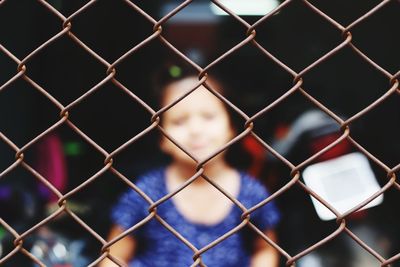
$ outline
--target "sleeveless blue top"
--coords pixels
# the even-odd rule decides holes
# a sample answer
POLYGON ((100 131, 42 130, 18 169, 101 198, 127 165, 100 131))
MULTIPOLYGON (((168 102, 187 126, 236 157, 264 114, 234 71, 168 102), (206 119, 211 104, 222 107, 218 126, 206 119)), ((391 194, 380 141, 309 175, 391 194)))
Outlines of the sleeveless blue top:
MULTIPOLYGON (((154 218, 133 232, 138 247, 133 259, 129 266, 140 267, 168 267, 172 266, 187 267, 193 264, 193 251, 164 227, 154 218)), ((212 225, 194 223, 186 219, 177 209, 171 198, 157 207, 157 214, 197 248, 200 249, 240 224, 242 211, 233 203, 230 213, 219 223, 212 225)), ((220 267, 224 266, 237 267, 249 266, 251 253, 251 244, 255 238, 254 231, 246 227, 205 252, 201 257, 205 265, 212 267, 220 267)), ((130 189, 121 196, 111 212, 112 222, 124 229, 128 229, 142 220, 149 214, 148 210, 149 204, 137 193, 132 189, 130 189)), ((236 198, 248 209, 270 196, 267 190, 258 180, 241 171, 240 175, 241 181, 239 194, 236 198)), ((135 184, 142 190, 154 201, 168 194, 165 181, 165 167, 149 172, 138 179, 135 184)), ((250 214, 250 221, 263 231, 274 228, 279 221, 280 215, 274 203, 270 202, 250 214)))

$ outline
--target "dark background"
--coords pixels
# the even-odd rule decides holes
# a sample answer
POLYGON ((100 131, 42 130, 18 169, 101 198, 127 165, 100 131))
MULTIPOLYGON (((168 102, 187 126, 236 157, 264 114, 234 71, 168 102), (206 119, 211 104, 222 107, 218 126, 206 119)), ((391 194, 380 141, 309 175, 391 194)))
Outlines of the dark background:
MULTIPOLYGON (((347 47, 302 77, 305 90, 343 118, 350 117, 384 94, 390 87, 389 80, 347 47)), ((300 1, 295 1, 257 28, 257 41, 275 56, 295 71, 299 72, 343 41, 340 31, 311 11, 300 1)), ((65 106, 76 99, 106 77, 106 68, 67 36, 64 36, 40 52, 27 63, 27 74, 65 106)), ((71 110, 69 119, 109 153, 148 126, 151 117, 146 110, 111 83, 107 84, 71 110)), ((110 63, 152 34, 152 25, 122 1, 101 0, 72 20, 72 30, 85 44, 110 63)), ((210 70, 211 74, 218 74, 235 94, 233 102, 251 116, 292 87, 292 77, 251 45, 247 45, 210 70)), ((163 36, 203 68, 245 38, 246 29, 231 17, 216 17, 210 13, 204 15, 205 19, 194 21, 173 19, 163 26, 163 36)), ((21 79, 0 92, 0 131, 21 147, 56 122, 59 118, 59 110, 33 87, 21 79)), ((62 22, 39 3, 26 0, 10 1, 0 6, 0 43, 20 59, 61 30, 62 22)), ((400 96, 395 94, 351 125, 351 136, 390 168, 399 163, 400 143, 398 139, 400 132, 400 96)), ((400 58, 398 26, 399 2, 393 1, 351 30, 353 44, 386 70, 393 74, 398 71, 400 58)), ((155 103, 151 93, 154 80, 154 72, 167 62, 185 63, 156 39, 124 60, 117 68, 116 78, 134 93, 155 108, 155 103)), ((117 196, 126 186, 113 175, 107 173, 71 199, 91 208, 83 216, 91 226, 105 237, 108 228, 107 209, 117 196)), ((53 132, 62 139, 64 149, 75 145, 77 153, 66 153, 68 172, 68 191, 83 182, 103 167, 104 157, 64 124, 53 132)), ((164 160, 157 152, 157 133, 147 135, 115 157, 115 166, 128 177, 133 177, 164 160)), ((274 140, 278 126, 288 125, 301 113, 314 106, 297 92, 256 121, 256 131, 267 142, 274 140)), ((344 26, 348 25, 380 2, 367 0, 341 1, 310 1, 344 26)), ((396 228, 397 218, 392 219, 399 193, 390 189, 383 205, 372 210, 378 214, 363 222, 373 222, 379 217, 378 224, 396 228)), ((19 168, 2 179, 0 183, 18 183, 27 189, 34 189, 35 178, 19 168)), ((282 245, 293 253, 320 239, 336 227, 333 223, 313 239, 294 245, 289 238, 285 239, 285 226, 282 226, 282 245)), ((0 52, 0 85, 16 74, 17 64, 0 52)), ((134 2, 157 20, 162 17, 163 7, 160 1, 138 1, 134 2)), ((54 1, 48 1, 67 17, 87 1, 54 1)), ((4 142, 0 141, 0 171, 13 164, 15 154, 4 142)), ((26 160, 33 165, 40 155, 36 145, 26 152, 26 160)), ((386 182, 385 174, 373 164, 381 184, 386 182)), ((252 25, 259 17, 244 17, 252 25)), ((292 160, 307 158, 300 152, 292 160)), ((281 206, 291 206, 289 197, 281 206)), ((167 1, 174 7, 179 2, 167 1)), ((36 217, 31 224, 40 220, 36 217)), ((84 231, 77 226, 77 232, 84 231)))

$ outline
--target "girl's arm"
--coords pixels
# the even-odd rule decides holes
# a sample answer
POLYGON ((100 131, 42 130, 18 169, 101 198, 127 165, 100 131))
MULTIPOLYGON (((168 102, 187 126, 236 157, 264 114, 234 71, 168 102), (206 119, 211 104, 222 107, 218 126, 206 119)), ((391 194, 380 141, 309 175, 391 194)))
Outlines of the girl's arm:
MULTIPOLYGON (((253 267, 278 267, 279 261, 279 255, 278 251, 266 242, 265 240, 258 236, 256 240, 255 249, 254 253, 251 259, 251 263, 250 266, 253 267)), ((276 242, 277 238, 275 232, 272 230, 266 230, 268 231, 264 232, 272 241, 276 242)))
MULTIPOLYGON (((128 265, 128 263, 132 258, 134 254, 136 247, 136 240, 130 234, 112 245, 110 248, 110 254, 117 258, 126 265, 128 265)), ((107 240, 111 240, 120 234, 125 231, 121 227, 114 225, 111 229, 110 233, 107 240)), ((99 265, 99 267, 116 267, 119 266, 107 258, 106 257, 99 265)))

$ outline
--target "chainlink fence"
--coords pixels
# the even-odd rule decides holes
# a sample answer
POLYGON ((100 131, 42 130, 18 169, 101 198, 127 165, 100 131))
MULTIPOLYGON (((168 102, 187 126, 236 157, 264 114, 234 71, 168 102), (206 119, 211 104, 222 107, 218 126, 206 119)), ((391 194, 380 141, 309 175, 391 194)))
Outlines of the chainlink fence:
MULTIPOLYGON (((250 227, 286 259, 286 266, 294 266, 298 260, 343 234, 347 235, 385 267, 400 260, 400 254, 393 255, 389 258, 385 258, 359 238, 347 225, 347 217, 363 207, 390 189, 400 190, 396 175, 400 169, 400 165, 388 166, 367 150, 352 136, 351 124, 385 102, 389 98, 400 93, 399 82, 400 70, 395 73, 389 72, 373 60, 352 42, 357 38, 352 31, 392 1, 384 0, 348 25, 342 25, 319 9, 317 5, 305 0, 300 1, 311 11, 318 16, 321 21, 327 22, 337 29, 337 33, 342 39, 341 43, 310 64, 298 73, 265 48, 257 40, 257 32, 260 25, 267 24, 270 18, 283 10, 295 0, 284 1, 277 7, 254 23, 249 23, 216 0, 210 1, 226 12, 232 18, 246 28, 242 41, 205 66, 200 66, 190 59, 163 36, 163 26, 186 7, 193 4, 193 0, 185 1, 159 20, 155 19, 133 2, 126 0, 121 0, 129 10, 136 12, 153 25, 153 29, 143 41, 131 48, 114 61, 110 63, 74 33, 74 20, 82 16, 96 4, 97 0, 89 1, 69 16, 64 15, 52 5, 43 0, 37 0, 41 5, 43 10, 58 18, 61 30, 33 50, 23 58, 18 58, 13 52, 13 47, 0 46, 0 51, 15 63, 16 71, 13 76, 0 86, 0 96, 19 80, 24 80, 44 96, 59 109, 59 120, 21 147, 13 143, 13 137, 0 132, 0 139, 15 152, 15 161, 0 173, 0 179, 12 172, 18 167, 22 167, 33 175, 43 185, 57 196, 58 208, 47 217, 24 232, 18 232, 1 218, 0 223, 14 238, 14 249, 0 259, 0 266, 18 253, 22 253, 41 266, 46 266, 28 250, 24 246, 24 241, 39 228, 49 223, 61 214, 67 214, 80 225, 102 245, 99 257, 88 266, 94 266, 107 257, 120 266, 124 265, 109 253, 110 246, 139 228, 152 219, 156 219, 178 239, 193 251, 193 266, 204 266, 201 255, 246 226, 250 227), (344 140, 348 141, 386 173, 386 182, 380 190, 358 205, 342 215, 300 180, 303 168, 344 140), (245 120, 243 128, 235 138, 204 160, 199 161, 179 145, 179 141, 173 139, 160 125, 160 116, 201 85, 204 86, 245 120), (263 201, 250 209, 246 209, 240 202, 204 174, 204 164, 247 136, 253 136, 263 147, 291 169, 289 182, 263 201), (294 93, 299 93, 316 108, 333 118, 342 131, 340 137, 321 150, 299 164, 294 164, 276 151, 253 130, 256 124, 256 119, 266 114, 276 106, 284 102, 294 93), (290 254, 266 236, 250 222, 252 212, 269 202, 279 197, 294 186, 299 186, 308 194, 315 198, 336 215, 337 228, 327 236, 308 248, 295 255, 290 254), (202 177, 228 198, 243 211, 241 224, 206 246, 199 248, 194 246, 157 214, 157 206, 168 200, 199 177, 202 177), (349 118, 344 120, 309 93, 303 79, 305 74, 318 67, 329 58, 333 57, 345 48, 349 48, 367 64, 386 77, 387 87, 384 94, 349 118), (247 114, 215 90, 207 81, 209 70, 222 62, 246 45, 251 45, 292 77, 292 86, 286 89, 284 93, 271 103, 265 103, 265 107, 251 116, 247 114), (149 133, 159 131, 197 163, 197 172, 176 190, 160 199, 151 199, 113 165, 113 160, 117 155, 149 133), (119 65, 128 57, 138 52, 156 38, 169 50, 197 70, 199 82, 188 93, 167 106, 156 110, 134 93, 135 89, 129 88, 116 78, 119 65), (111 172, 145 199, 148 203, 149 214, 146 218, 109 242, 80 218, 68 205, 69 199, 95 181, 105 172, 111 172), (126 94, 125 95, 146 109, 151 116, 146 129, 131 138, 112 152, 104 149, 74 123, 70 116, 75 112, 74 108, 108 83, 112 83, 126 94), (66 125, 104 156, 104 166, 92 176, 68 192, 63 194, 24 159, 26 152, 44 137, 62 125, 66 125), (30 77, 29 66, 31 59, 40 53, 46 53, 46 49, 62 37, 67 37, 104 66, 103 79, 73 101, 66 105, 61 104, 48 90, 30 77)), ((11 0, 2 0, 0 4, 1 9, 11 0)))

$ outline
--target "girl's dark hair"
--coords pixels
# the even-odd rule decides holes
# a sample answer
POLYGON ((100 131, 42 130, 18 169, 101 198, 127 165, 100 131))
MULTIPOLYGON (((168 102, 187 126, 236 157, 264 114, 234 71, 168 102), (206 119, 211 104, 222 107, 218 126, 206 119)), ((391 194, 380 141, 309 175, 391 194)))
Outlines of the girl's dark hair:
POLYGON ((166 89, 169 85, 173 83, 189 77, 197 77, 198 73, 192 68, 184 67, 177 64, 170 63, 163 66, 156 74, 153 80, 153 98, 155 101, 155 106, 157 109, 161 109, 164 96, 166 89))
MULTIPOLYGON (((166 65, 156 73, 153 84, 153 98, 155 101, 154 106, 158 109, 162 108, 163 100, 167 87, 173 83, 189 77, 198 77, 199 72, 192 68, 188 68, 177 64, 172 64, 170 63, 166 65)), ((250 155, 243 147, 242 142, 238 142, 227 150, 225 157, 229 164, 237 168, 246 169, 249 165, 251 160, 250 155)), ((233 103, 237 102, 230 90, 230 86, 225 82, 215 76, 208 75, 208 80, 213 90, 214 90, 233 103)), ((244 120, 230 107, 224 102, 223 103, 228 113, 230 121, 235 133, 238 133, 244 124, 244 120)))

